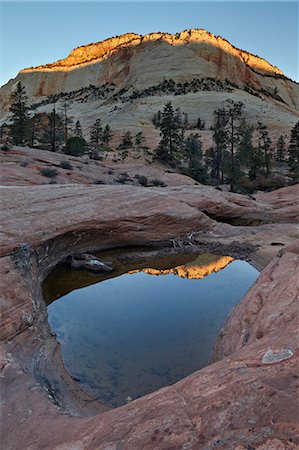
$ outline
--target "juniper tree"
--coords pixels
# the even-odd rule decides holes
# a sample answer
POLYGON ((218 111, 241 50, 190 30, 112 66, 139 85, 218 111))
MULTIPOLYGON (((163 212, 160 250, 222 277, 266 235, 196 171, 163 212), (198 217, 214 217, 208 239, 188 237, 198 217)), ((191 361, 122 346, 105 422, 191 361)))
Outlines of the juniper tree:
POLYGON ((291 136, 290 143, 288 149, 288 164, 292 171, 296 173, 299 171, 299 120, 292 129, 291 132, 291 136))
POLYGON ((11 103, 10 110, 12 114, 11 118, 12 120, 11 131, 13 142, 17 145, 24 144, 27 139, 28 139, 30 126, 29 120, 29 109, 27 105, 27 98, 25 90, 20 81, 19 83, 18 81, 16 89, 11 95, 11 103))
POLYGON ((69 138, 65 147, 63 150, 66 154, 78 157, 83 155, 86 149, 86 142, 83 137, 76 136, 72 136, 74 137, 69 138))

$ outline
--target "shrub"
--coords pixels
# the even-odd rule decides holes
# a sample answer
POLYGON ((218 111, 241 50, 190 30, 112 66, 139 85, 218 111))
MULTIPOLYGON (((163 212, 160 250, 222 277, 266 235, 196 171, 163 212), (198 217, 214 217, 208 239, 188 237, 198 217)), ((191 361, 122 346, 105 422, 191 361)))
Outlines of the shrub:
POLYGON ((99 161, 103 160, 103 157, 99 155, 97 151, 95 150, 96 151, 92 151, 89 156, 90 158, 90 159, 94 160, 99 161))
POLYGON ((57 169, 49 167, 48 168, 44 168, 40 169, 41 176, 42 175, 46 177, 51 178, 52 178, 58 175, 58 173, 57 169))
POLYGON ((153 179, 152 181, 151 179, 151 183, 155 186, 166 187, 167 185, 161 180, 157 179, 153 179))
POLYGON ((122 184, 124 184, 129 180, 129 176, 127 172, 122 172, 116 180, 115 178, 115 182, 122 184))
POLYGON ((50 150, 50 146, 47 144, 41 144, 43 143, 39 144, 40 145, 34 147, 37 149, 42 150, 46 150, 46 151, 50 150))
POLYGON ((286 179, 282 176, 277 175, 273 175, 269 177, 266 177, 262 175, 258 175, 255 180, 251 180, 245 177, 241 179, 238 186, 241 193, 247 194, 251 194, 258 190, 262 190, 269 191, 283 187, 287 185, 286 179))
POLYGON ((25 160, 20 163, 21 167, 27 167, 29 163, 29 161, 27 160, 25 160))
POLYGON ((73 168, 72 164, 68 161, 63 161, 60 163, 60 167, 63 169, 69 170, 73 170, 73 168))
POLYGON ((94 181, 93 184, 100 184, 101 185, 106 184, 105 181, 98 179, 94 181))
POLYGON ((63 151, 67 154, 70 155, 78 157, 83 155, 85 151, 86 147, 86 142, 83 137, 76 136, 68 139, 65 147, 63 151))
POLYGON ((270 190, 277 189, 283 187, 287 185, 287 183, 284 177, 282 176, 277 175, 273 175, 269 177, 261 176, 263 175, 258 175, 256 179, 257 188, 263 190, 270 190))
POLYGON ((2 150, 5 151, 10 151, 12 148, 12 146, 8 144, 3 144, 1 147, 2 150))
POLYGON ((148 182, 148 178, 146 176, 142 175, 138 175, 135 177, 141 186, 147 186, 148 182))

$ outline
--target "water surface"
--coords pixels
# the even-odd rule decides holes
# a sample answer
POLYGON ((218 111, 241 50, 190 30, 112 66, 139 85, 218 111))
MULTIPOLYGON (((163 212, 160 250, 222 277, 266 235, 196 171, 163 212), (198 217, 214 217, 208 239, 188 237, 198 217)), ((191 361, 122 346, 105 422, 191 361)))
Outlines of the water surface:
MULTIPOLYGON (((141 271, 121 274, 113 278, 113 274, 102 276, 98 282, 94 275, 83 273, 66 268, 61 268, 46 282, 45 295, 49 303, 48 307, 49 323, 62 347, 62 356, 68 370, 85 390, 101 401, 113 406, 118 406, 159 388, 173 383, 208 364, 208 360, 214 343, 231 309, 236 305, 256 279, 259 272, 249 264, 240 260, 233 260, 224 268, 201 279, 190 279, 171 273, 155 275, 141 271), (73 279, 82 284, 82 278, 87 277, 94 284, 73 290, 50 303, 53 298, 57 298, 67 283, 69 292, 72 288, 67 282, 73 279)), ((116 274, 126 269, 152 267, 160 269, 175 267, 178 261, 170 258, 167 263, 159 261, 145 261, 116 268, 116 274)), ((198 267, 198 260, 192 264, 197 255, 183 255, 183 267, 198 267)), ((201 255, 202 260, 206 261, 207 255, 201 255)), ((218 258, 213 255, 212 262, 218 258)))

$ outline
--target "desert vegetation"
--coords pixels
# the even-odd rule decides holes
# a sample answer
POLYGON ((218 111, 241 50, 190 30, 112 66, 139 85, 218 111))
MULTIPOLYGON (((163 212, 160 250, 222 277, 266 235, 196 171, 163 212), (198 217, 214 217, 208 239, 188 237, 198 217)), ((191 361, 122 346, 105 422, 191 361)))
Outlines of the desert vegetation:
MULTIPOLYGON (((52 110, 48 113, 37 113, 37 109, 29 107, 25 90, 20 81, 11 97, 10 123, 1 126, 1 136, 3 141, 2 150, 9 151, 12 144, 30 146, 62 153, 77 157, 83 156, 96 160, 102 160, 107 152, 113 152, 113 161, 124 161, 133 150, 147 154, 160 164, 171 167, 175 171, 189 176, 198 182, 215 185, 228 185, 231 191, 251 193, 259 189, 270 190, 297 181, 299 176, 299 122, 292 128, 290 136, 280 135, 276 142, 272 142, 267 126, 259 120, 255 125, 248 123, 245 112, 244 104, 227 99, 214 111, 211 129, 212 135, 212 145, 205 149, 199 132, 206 129, 205 121, 198 117, 197 122, 190 124, 187 113, 173 106, 171 102, 166 103, 162 111, 158 110, 152 117, 153 126, 160 132, 160 141, 153 154, 149 152, 143 130, 133 134, 130 130, 112 131, 109 123, 103 123, 99 116, 87 131, 83 129, 79 120, 74 121, 70 113, 70 98, 63 95, 63 103, 56 107, 56 97, 52 99, 52 110), (120 136, 118 144, 110 146, 115 133, 120 136)), ((229 90, 238 87, 228 82, 223 83, 210 79, 201 79, 186 83, 176 83, 172 80, 167 80, 142 92, 136 92, 129 99, 156 94, 160 92, 175 95, 179 95, 201 89, 229 90)), ((149 180, 141 175, 137 182, 143 186, 153 185, 162 186, 159 180, 149 180)), ((130 180, 124 175, 120 175, 116 182, 123 184, 130 180)), ((104 85, 103 92, 112 92, 112 88, 104 85)), ((71 170, 66 161, 60 168, 71 170)), ((94 93, 99 92, 90 86, 87 91, 91 89, 94 93)), ((145 162, 151 163, 150 159, 145 158, 145 162)))
MULTIPOLYGON (((161 139, 155 155, 156 159, 163 163, 174 167, 198 181, 214 184, 229 183, 231 191, 252 192, 258 189, 272 189, 276 187, 282 187, 285 183, 282 176, 277 173, 277 164, 283 164, 291 180, 297 180, 299 173, 299 121, 291 131, 291 135, 288 147, 286 145, 284 137, 281 135, 275 145, 271 141, 267 126, 261 122, 257 123, 256 127, 248 124, 244 111, 244 103, 227 100, 220 108, 214 111, 213 140, 213 145, 203 153, 200 135, 192 133, 185 137, 186 130, 188 126, 188 117, 178 109, 174 110, 170 101, 166 104, 163 111, 158 111, 153 118, 153 122, 160 131, 161 139), (256 143, 252 140, 255 131, 257 138, 256 143)), ((202 123, 199 118, 199 125, 202 130, 202 123)))

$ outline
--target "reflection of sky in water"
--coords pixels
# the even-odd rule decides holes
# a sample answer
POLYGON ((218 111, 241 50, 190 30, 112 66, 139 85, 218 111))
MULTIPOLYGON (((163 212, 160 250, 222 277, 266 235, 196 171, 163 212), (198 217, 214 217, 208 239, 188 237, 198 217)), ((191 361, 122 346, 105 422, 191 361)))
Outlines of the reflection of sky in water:
POLYGON ((50 325, 62 346, 63 358, 69 371, 80 383, 82 387, 100 400, 115 406, 125 403, 128 396, 135 398, 178 380, 206 365, 215 340, 230 311, 254 282, 258 275, 258 271, 244 261, 234 261, 225 268, 202 279, 188 280, 172 274, 156 276, 143 273, 127 274, 98 283, 72 292, 49 305, 48 309, 50 325))

